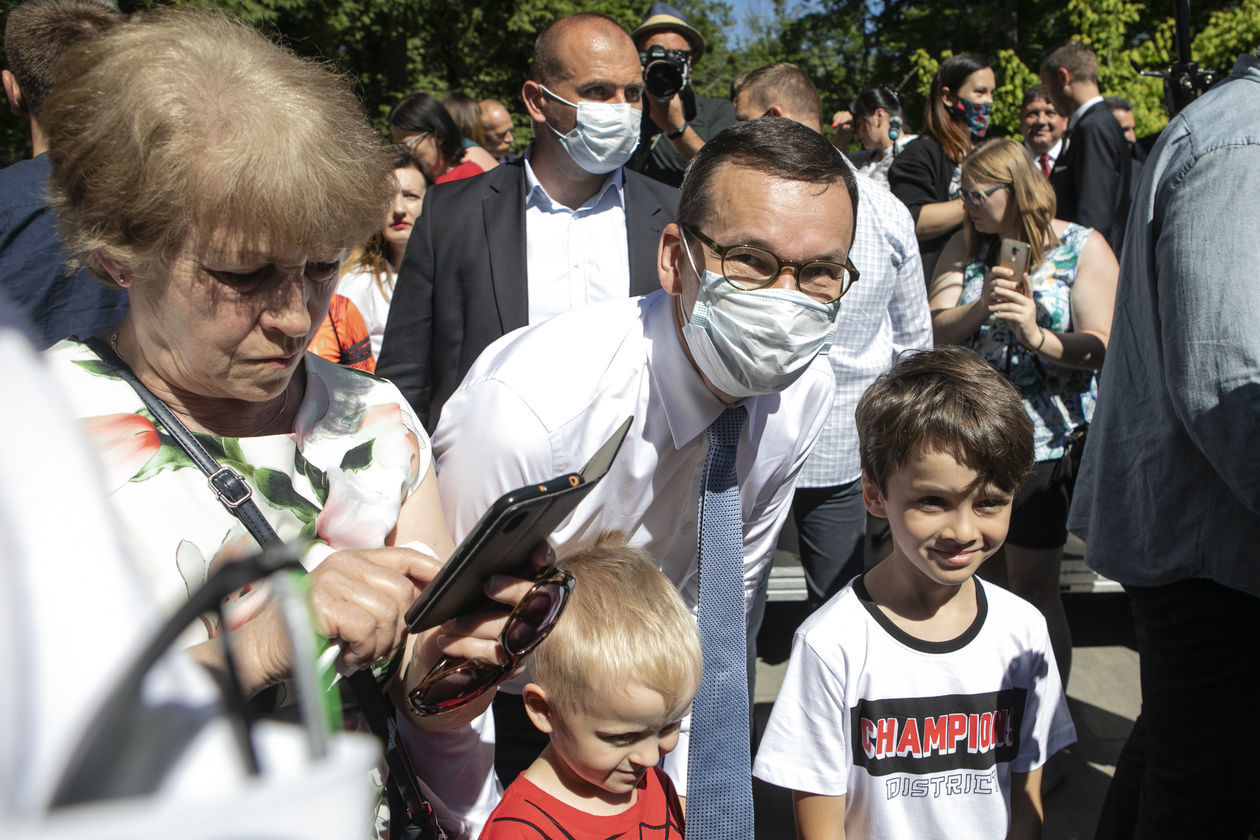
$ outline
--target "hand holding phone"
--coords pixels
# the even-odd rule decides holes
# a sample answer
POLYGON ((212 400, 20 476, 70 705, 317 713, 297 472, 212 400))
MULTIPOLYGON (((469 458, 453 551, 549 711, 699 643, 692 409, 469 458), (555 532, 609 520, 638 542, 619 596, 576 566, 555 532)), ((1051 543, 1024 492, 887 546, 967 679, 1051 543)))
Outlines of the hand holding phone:
POLYGON ((533 552, 573 510, 607 472, 634 419, 629 416, 578 473, 565 474, 541 483, 523 487, 503 495, 487 510, 457 547, 443 567, 408 610, 405 619, 411 632, 419 632, 483 607, 497 606, 484 594, 483 587, 487 579, 496 574, 520 576, 533 552))
POLYGON ((1032 296, 1026 276, 1028 269, 1030 246, 1024 242, 1004 237, 1000 242, 998 265, 1012 269, 1013 277, 1021 294, 1027 297, 1032 296))

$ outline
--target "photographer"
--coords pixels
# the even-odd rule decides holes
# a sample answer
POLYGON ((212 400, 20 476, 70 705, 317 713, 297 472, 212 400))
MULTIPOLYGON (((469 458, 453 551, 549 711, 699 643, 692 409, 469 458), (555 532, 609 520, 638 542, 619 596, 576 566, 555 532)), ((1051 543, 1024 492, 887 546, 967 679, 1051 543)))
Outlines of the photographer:
POLYGON ((726 100, 695 95, 690 85, 691 70, 705 52, 705 41, 678 10, 666 3, 653 3, 640 25, 632 34, 644 71, 644 80, 647 91, 640 144, 627 167, 671 186, 679 187, 687 163, 710 138, 735 123, 732 105, 726 100))

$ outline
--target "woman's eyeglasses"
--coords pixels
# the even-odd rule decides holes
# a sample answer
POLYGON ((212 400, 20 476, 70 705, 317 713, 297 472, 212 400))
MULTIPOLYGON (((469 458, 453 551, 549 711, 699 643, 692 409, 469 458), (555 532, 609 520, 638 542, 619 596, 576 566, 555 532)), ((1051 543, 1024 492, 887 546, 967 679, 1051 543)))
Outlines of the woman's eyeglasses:
POLYGON ((978 208, 983 206, 987 201, 989 196, 1000 189, 1009 188, 1011 184, 997 184, 982 190, 962 190, 960 193, 965 207, 978 208))
POLYGON ((421 716, 442 713, 462 706, 472 701, 513 671, 525 657, 547 637, 565 609, 574 585, 574 577, 566 570, 550 566, 537 575, 533 586, 510 613, 499 640, 509 660, 501 665, 481 659, 464 660, 446 656, 438 661, 408 697, 412 712, 421 716))
POLYGON ((433 133, 429 130, 425 130, 408 140, 404 141, 404 146, 409 150, 414 149, 415 145, 433 133))

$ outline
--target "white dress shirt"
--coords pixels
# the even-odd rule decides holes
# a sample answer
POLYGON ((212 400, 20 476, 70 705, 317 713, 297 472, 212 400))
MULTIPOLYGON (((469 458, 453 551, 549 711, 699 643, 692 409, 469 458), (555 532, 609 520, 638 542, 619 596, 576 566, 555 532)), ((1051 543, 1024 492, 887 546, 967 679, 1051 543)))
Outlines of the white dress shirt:
POLYGON ((856 174, 859 193, 856 233, 849 257, 861 276, 841 300, 835 339, 827 356, 836 380, 836 399, 820 437, 797 481, 799 487, 830 487, 848 483, 860 477, 861 471, 854 411, 863 392, 905 349, 933 347, 932 327, 913 219, 904 205, 884 187, 864 175, 856 174))
MULTIPOLYGON (((1052 170, 1063 148, 1063 139, 1056 140, 1052 147, 1045 153, 1049 160, 1049 167, 1052 170)), ((1025 147, 1037 165, 1039 170, 1041 170, 1041 153, 1037 152, 1025 141, 1025 147)))
POLYGON ((629 260, 622 169, 612 172, 600 190, 576 210, 554 201, 534 174, 527 154, 524 164, 526 184, 525 222, 526 226, 528 322, 536 324, 552 316, 589 303, 627 298, 630 286, 629 260))
MULTIPOLYGON (((442 502, 453 538, 460 540, 499 495, 522 486, 579 470, 628 415, 636 419, 609 473, 551 537, 561 556, 593 543, 603 531, 621 530, 651 554, 693 609, 698 599, 696 520, 706 443, 704 432, 726 407, 711 393, 686 356, 674 320, 674 298, 662 291, 644 297, 595 305, 510 333, 488 346, 445 407, 433 439, 442 502)), ((836 388, 827 364, 817 359, 800 379, 782 393, 746 399, 749 417, 740 441, 738 471, 744 527, 746 593, 750 598, 762 573, 769 567, 781 526, 787 515, 795 479, 828 415, 836 388)))
MULTIPOLYGON (((635 420, 609 472, 550 538, 560 557, 593 543, 605 531, 620 530, 652 556, 694 611, 698 602, 697 519, 707 428, 726 408, 707 387, 686 356, 675 323, 675 298, 661 291, 643 297, 589 306, 504 335, 483 352, 443 411, 433 438, 441 496, 452 536, 460 540, 495 499, 512 489, 578 470, 629 415, 635 420)), ((827 417, 836 390, 829 366, 820 358, 784 392, 746 399, 748 419, 741 435, 737 463, 743 526, 746 607, 771 563, 780 529, 787 518, 797 476, 827 417)), ((677 749, 667 757, 666 769, 685 793, 687 727, 677 749)))

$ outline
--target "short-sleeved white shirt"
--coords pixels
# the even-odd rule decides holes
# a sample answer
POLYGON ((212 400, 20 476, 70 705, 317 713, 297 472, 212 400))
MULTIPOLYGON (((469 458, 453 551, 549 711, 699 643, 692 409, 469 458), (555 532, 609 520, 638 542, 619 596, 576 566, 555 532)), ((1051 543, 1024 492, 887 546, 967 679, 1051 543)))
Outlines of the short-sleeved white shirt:
POLYGON ((1076 739, 1043 617, 1029 603, 998 587, 977 581, 978 616, 964 635, 947 642, 923 642, 898 629, 870 599, 858 577, 802 625, 795 636, 791 660, 753 767, 756 777, 789 789, 846 798, 845 833, 849 838, 1004 838, 1009 828, 1011 773, 1026 773, 1042 765, 1049 756, 1076 739))

